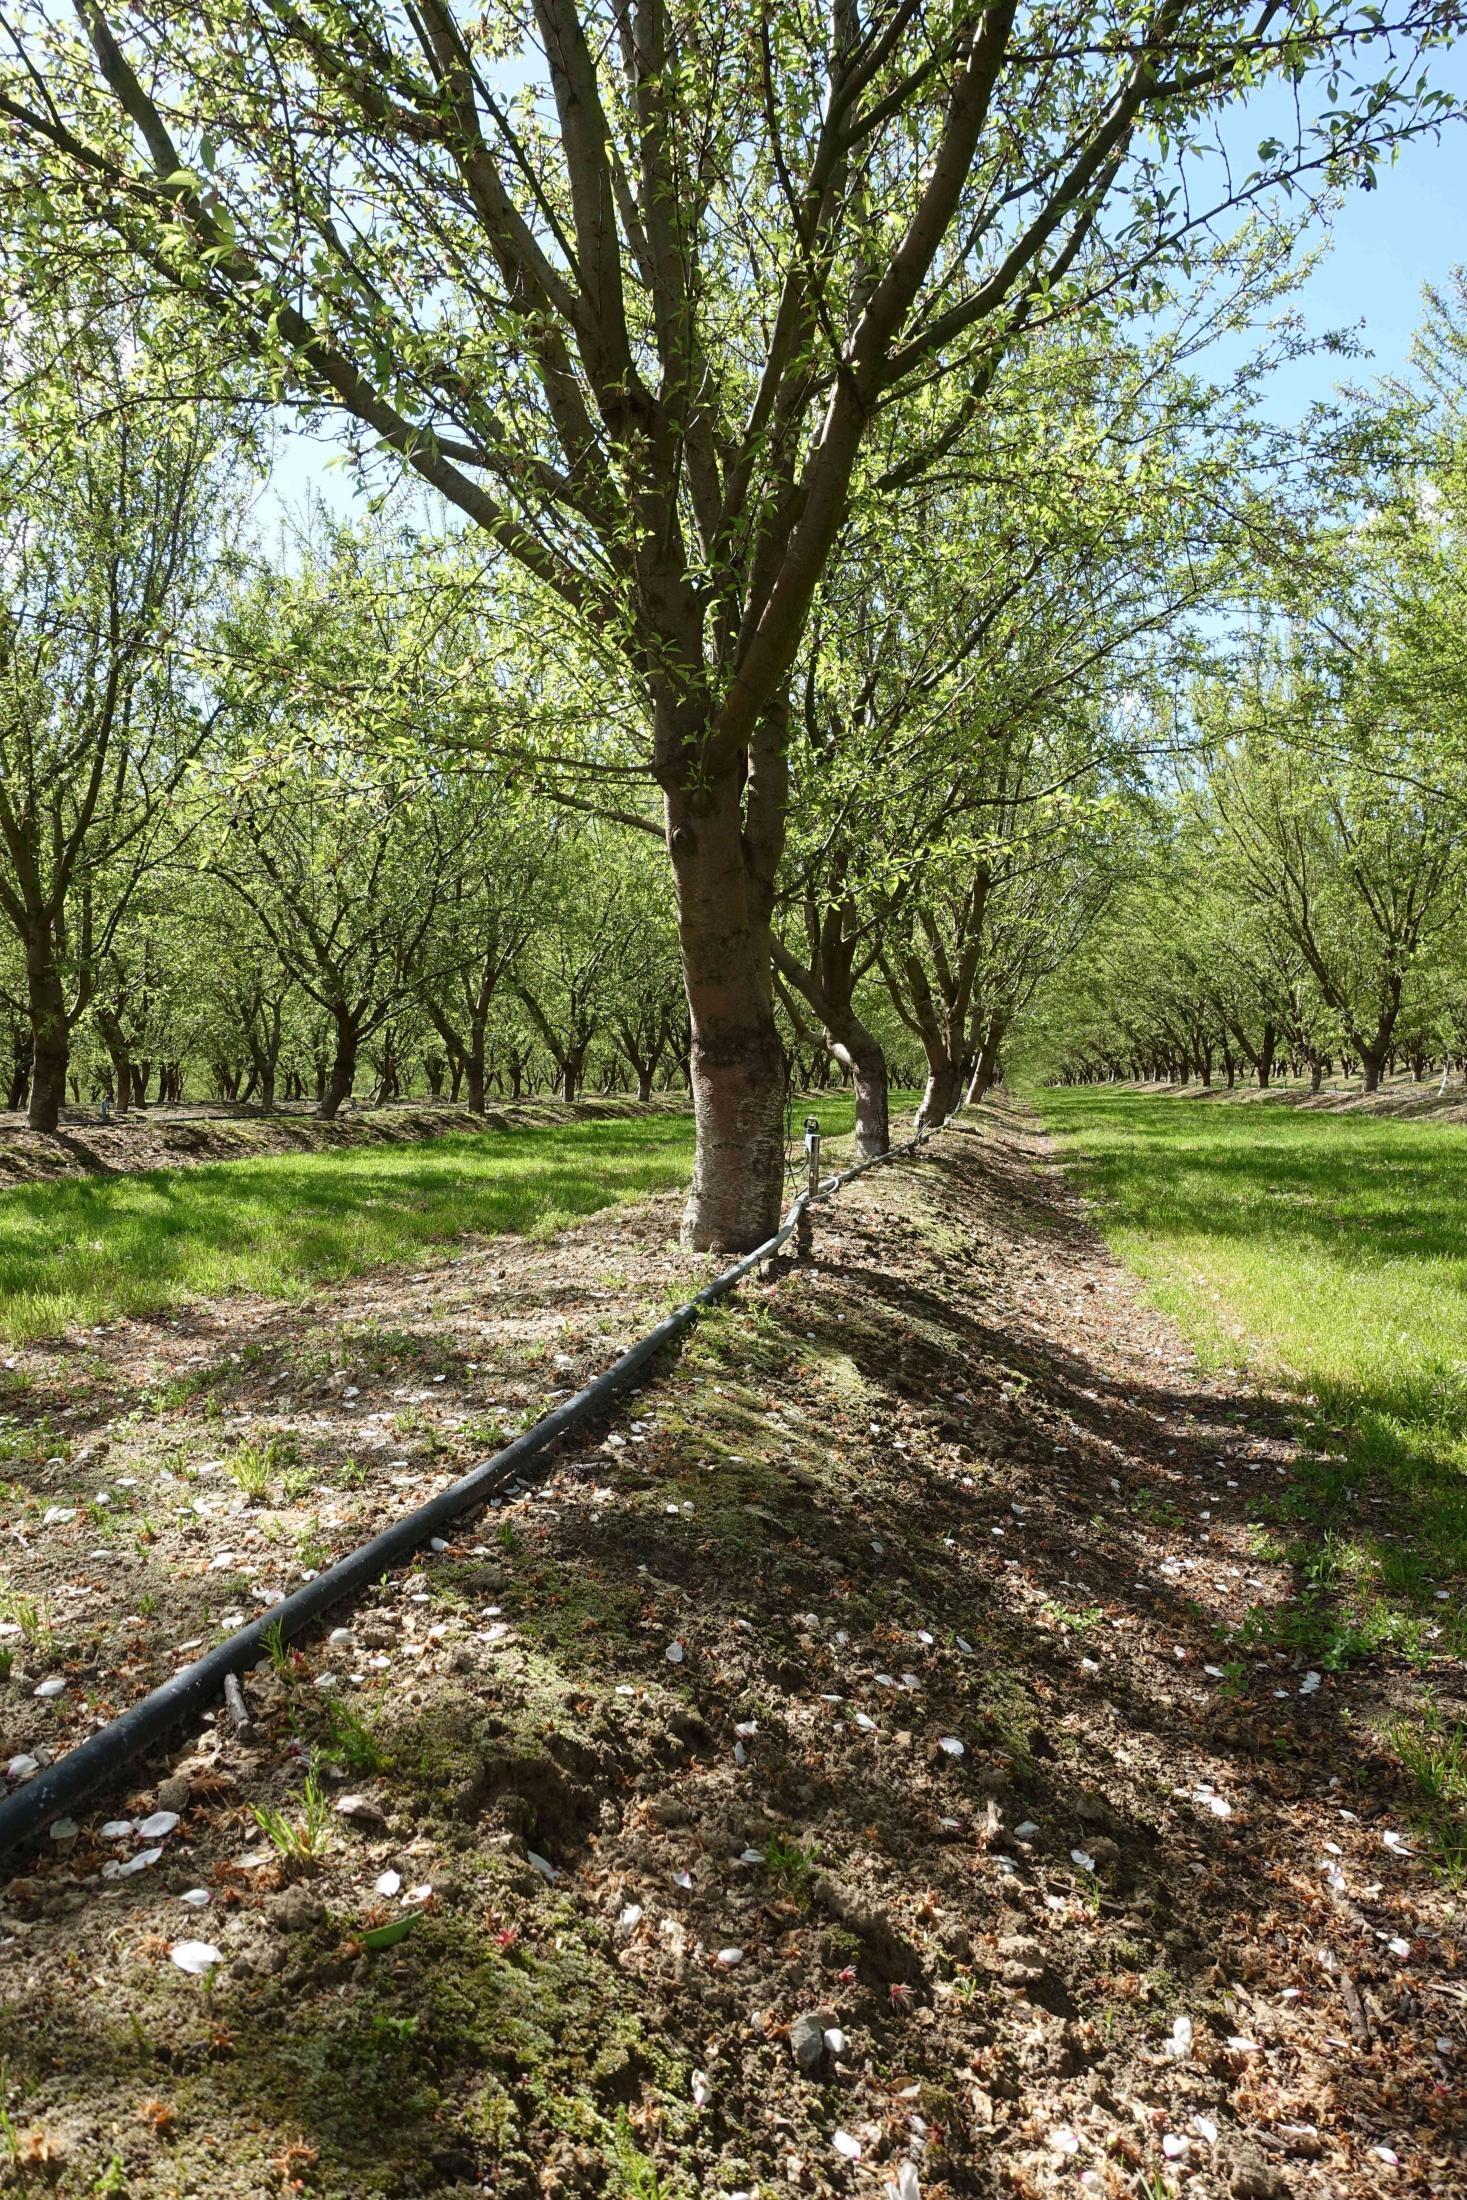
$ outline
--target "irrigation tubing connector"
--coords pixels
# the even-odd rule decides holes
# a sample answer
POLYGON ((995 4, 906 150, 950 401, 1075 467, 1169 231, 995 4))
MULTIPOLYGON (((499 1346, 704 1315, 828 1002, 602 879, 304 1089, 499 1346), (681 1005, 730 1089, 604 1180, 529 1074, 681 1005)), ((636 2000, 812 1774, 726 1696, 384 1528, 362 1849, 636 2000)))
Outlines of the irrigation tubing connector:
POLYGON ((254 1668, 266 1653, 265 1637, 282 1644, 296 1637, 330 1608, 404 1562, 446 1526, 501 1492, 562 1437, 591 1420, 697 1320, 701 1311, 727 1294, 756 1266, 774 1257, 791 1237, 814 1199, 823 1200, 864 1172, 917 1150, 931 1133, 924 1128, 908 1144, 867 1159, 800 1195, 773 1236, 726 1270, 619 1356, 608 1369, 506 1446, 434 1497, 402 1517, 185 1667, 59 1759, 38 1772, 0 1804, 0 1858, 9 1854, 91 1792, 105 1784, 172 1730, 200 1714, 222 1694, 226 1679, 254 1668))

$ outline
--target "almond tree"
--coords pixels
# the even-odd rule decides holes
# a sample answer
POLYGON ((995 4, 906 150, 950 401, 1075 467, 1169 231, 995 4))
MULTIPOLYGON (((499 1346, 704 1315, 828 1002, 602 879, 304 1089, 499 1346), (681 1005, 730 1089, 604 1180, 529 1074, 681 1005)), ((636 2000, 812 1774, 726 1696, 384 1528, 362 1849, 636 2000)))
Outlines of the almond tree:
POLYGON ((1441 112, 1416 96, 1419 51, 1456 27, 1451 0, 1401 0, 1386 9, 1334 0, 1075 5, 1072 0, 834 0, 712 8, 703 0, 531 0, 527 7, 434 0, 397 12, 358 0, 204 0, 187 10, 80 0, 74 37, 47 0, 22 0, 0 89, 14 193, 38 260, 69 233, 92 252, 100 229, 215 317, 224 353, 257 360, 264 388, 345 420, 354 447, 407 465, 530 575, 643 697, 676 889, 699 1138, 685 1233, 693 1245, 749 1246, 775 1223, 783 1174, 782 1064, 771 999, 767 929, 787 810, 788 683, 814 594, 851 508, 944 461, 981 423, 1009 356, 1038 327, 1126 302, 1161 311, 1169 275, 1205 251, 1210 220, 1298 175, 1331 182, 1368 169, 1376 148, 1441 112), (1300 137, 1267 143, 1246 178, 1205 152, 1217 115, 1272 75, 1299 87, 1300 137), (904 450, 894 468, 864 465, 871 423, 902 409, 904 450))
POLYGON ((222 706, 200 689, 196 657, 228 540, 231 468, 237 460, 221 409, 186 402, 155 373, 149 346, 168 347, 169 328, 108 311, 95 292, 81 289, 37 303, 22 290, 2 299, 15 316, 5 363, 11 380, 0 459, 0 911, 22 948, 30 1034, 30 1127, 52 1132, 64 1102, 72 1031, 93 997, 100 970, 141 884, 175 855, 195 822, 178 797, 193 762, 209 740, 222 706))

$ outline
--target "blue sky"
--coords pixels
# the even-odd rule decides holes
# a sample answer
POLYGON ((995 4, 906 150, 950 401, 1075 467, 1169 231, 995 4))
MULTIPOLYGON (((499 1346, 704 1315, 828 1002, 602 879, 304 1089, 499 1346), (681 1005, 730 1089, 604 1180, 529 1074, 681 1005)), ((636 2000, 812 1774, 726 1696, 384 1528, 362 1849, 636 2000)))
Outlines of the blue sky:
MULTIPOLYGON (((1331 248, 1288 304, 1317 336, 1334 329, 1354 329, 1369 356, 1348 363, 1330 352, 1294 360, 1279 370, 1270 387, 1268 409, 1279 422, 1296 420, 1316 398, 1328 398, 1341 382, 1359 383, 1404 369, 1420 314, 1423 285, 1442 281, 1454 265, 1467 260, 1467 127, 1457 126, 1437 141, 1426 139, 1405 147, 1391 166, 1382 168, 1375 192, 1352 191, 1333 220, 1331 248)), ((269 502, 297 507, 310 488, 318 490, 333 509, 345 512, 351 505, 351 477, 346 469, 323 470, 334 448, 328 439, 286 435, 269 502)), ((1278 93, 1268 93, 1229 128, 1228 137, 1242 150, 1273 129, 1287 130, 1286 110, 1278 93)), ((1467 40, 1430 63, 1431 81, 1467 103, 1467 46, 1467 40)))

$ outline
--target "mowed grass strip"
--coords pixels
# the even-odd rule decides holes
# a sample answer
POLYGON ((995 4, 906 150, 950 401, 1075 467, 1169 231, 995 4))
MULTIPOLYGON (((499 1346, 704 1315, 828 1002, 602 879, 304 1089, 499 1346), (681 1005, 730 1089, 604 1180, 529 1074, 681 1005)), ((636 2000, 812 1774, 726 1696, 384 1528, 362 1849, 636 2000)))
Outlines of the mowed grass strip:
POLYGON ((1083 1089, 1042 1091, 1034 1097, 1079 1188, 1101 1204, 1096 1218, 1110 1243, 1212 1362, 1240 1365, 1293 1392, 1310 1449, 1304 1470, 1273 1515, 1305 1590, 1296 1623, 1300 1648, 1332 1665, 1390 1644, 1416 1660, 1467 1650, 1467 1136, 1461 1127, 1289 1108, 1083 1089))
MULTIPOLYGON (((693 1150, 692 1114, 657 1111, 638 1117, 444 1135, 416 1144, 273 1156, 105 1177, 73 1178, 0 1192, 0 1334, 17 1343, 133 1313, 155 1312, 193 1298, 251 1291, 282 1299, 378 1264, 407 1261, 461 1238, 512 1232, 546 1234, 581 1215, 681 1185, 690 1175, 693 1150)), ((820 1117, 824 1136, 837 1139, 852 1129, 852 1102, 847 1094, 798 1105, 820 1117)))

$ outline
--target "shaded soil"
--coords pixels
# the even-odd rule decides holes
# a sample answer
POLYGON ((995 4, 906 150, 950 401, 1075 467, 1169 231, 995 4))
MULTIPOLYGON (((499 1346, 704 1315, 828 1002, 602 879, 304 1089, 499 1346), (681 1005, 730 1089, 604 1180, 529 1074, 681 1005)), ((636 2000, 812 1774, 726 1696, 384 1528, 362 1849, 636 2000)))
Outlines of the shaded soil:
POLYGON ((1388 1081, 1373 1095, 1361 1091, 1358 1079, 1329 1084, 1316 1095, 1306 1085, 1272 1086, 1261 1092, 1255 1084, 1242 1084, 1230 1089, 1224 1084, 1124 1084, 1115 1089, 1145 1095, 1195 1100, 1200 1103, 1295 1109, 1338 1114, 1383 1116, 1453 1122, 1467 1121, 1467 1087, 1461 1077, 1454 1077, 1444 1093, 1438 1076, 1418 1084, 1405 1077, 1388 1081))
MULTIPOLYGON (((249 1683, 252 1734, 217 1719, 47 1840, 0 1899, 0 2038, 15 2189, 156 2196, 351 2195, 877 2195, 910 2162, 926 2198, 1059 2192, 1357 2196, 1458 2191, 1467 1992, 1460 1900, 1415 1852, 1408 1791, 1381 1730, 1423 1679, 1448 1703, 1461 1677, 1374 1661, 1316 1677, 1275 1640, 1299 1584, 1258 1552, 1296 1458, 1283 1409, 1205 1375, 1102 1247, 1031 1122, 995 1109, 821 1211, 814 1260, 744 1290, 595 1441, 573 1444, 541 1487, 497 1505, 249 1683), (317 1856, 285 1861, 253 1808, 303 1826, 314 1758, 328 1838, 317 1856), (190 1939, 219 1951, 211 1985, 169 1960, 190 1939), (179 1814, 171 1832, 133 1831, 152 1809, 179 1814), (406 1937, 379 1949, 365 1935, 411 1918, 406 1937)), ((706 1270, 674 1245, 675 1200, 601 1216, 544 1246, 503 1239, 413 1275, 378 1274, 289 1309, 241 1301, 18 1354, 1 1398, 10 1681, 0 1686, 6 1755, 63 1749, 226 1626, 438 1486, 638 1333, 706 1270)))
POLYGON ((648 1104, 617 1097, 568 1103, 542 1099, 492 1106, 481 1117, 446 1103, 397 1104, 377 1109, 350 1109, 334 1121, 323 1121, 308 1106, 269 1113, 226 1104, 147 1109, 105 1126, 94 1112, 69 1110, 60 1130, 50 1134, 29 1131, 22 1116, 0 1112, 0 1188, 76 1175, 118 1174, 282 1153, 301 1153, 416 1142, 436 1136, 578 1121, 642 1116, 650 1109, 685 1113, 686 1102, 674 1095, 658 1094, 648 1104))

